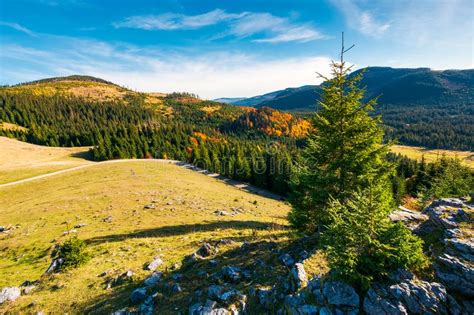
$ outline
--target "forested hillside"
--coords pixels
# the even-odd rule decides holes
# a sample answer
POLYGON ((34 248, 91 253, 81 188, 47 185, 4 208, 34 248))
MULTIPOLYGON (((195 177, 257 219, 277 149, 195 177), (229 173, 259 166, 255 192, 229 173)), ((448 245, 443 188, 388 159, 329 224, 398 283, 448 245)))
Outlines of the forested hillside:
MULTIPOLYGON (((94 160, 105 160, 121 158, 160 158, 186 161, 213 172, 219 173, 231 178, 249 182, 282 194, 288 192, 288 182, 293 166, 300 158, 300 149, 311 124, 300 116, 267 108, 256 109, 200 100, 196 96, 185 93, 175 93, 159 96, 135 92, 97 80, 76 81, 66 78, 45 80, 38 83, 2 88, 0 92, 0 119, 9 128, 0 128, 0 134, 32 143, 53 146, 93 146, 91 153, 94 160), (78 88, 87 87, 86 93, 78 88)), ((422 141, 431 143, 435 146, 449 145, 444 136, 452 135, 460 145, 469 148, 470 127, 468 121, 457 120, 458 126, 452 129, 452 133, 439 134, 439 128, 452 128, 442 124, 444 115, 452 114, 448 108, 445 112, 432 112, 428 121, 407 111, 404 116, 389 111, 385 114, 395 127, 389 133, 392 137, 402 135, 401 139, 406 143, 416 144, 422 141), (426 125, 426 130, 415 139, 407 126, 419 122, 426 125)), ((404 181, 415 176, 420 166, 416 161, 407 162, 401 157, 393 156, 395 162, 409 164, 409 171, 402 167, 394 179, 394 189, 398 191, 417 193, 427 184, 404 181)), ((445 167, 437 166, 430 176, 442 174, 445 167)))
MULTIPOLYGON (((370 67, 363 70, 357 70, 350 75, 355 76, 364 70, 364 76, 359 85, 366 87, 366 99, 379 97, 375 113, 382 114, 383 121, 389 128, 387 133, 393 139, 399 140, 402 144, 458 150, 474 150, 474 84, 474 70, 456 70, 434 71, 427 68, 407 69, 397 69, 386 67, 370 67)), ((321 91, 321 86, 309 85, 296 88, 290 88, 254 97, 229 102, 236 105, 254 106, 258 108, 267 107, 287 111, 298 112, 315 111, 321 91)))

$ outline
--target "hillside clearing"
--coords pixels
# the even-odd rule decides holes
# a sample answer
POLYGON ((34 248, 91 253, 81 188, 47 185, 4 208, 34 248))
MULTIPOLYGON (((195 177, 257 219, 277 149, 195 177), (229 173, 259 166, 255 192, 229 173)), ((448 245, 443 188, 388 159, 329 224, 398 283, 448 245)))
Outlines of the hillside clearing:
POLYGON ((465 151, 443 150, 432 150, 420 147, 416 147, 397 145, 391 146, 391 151, 395 153, 399 153, 408 157, 420 161, 424 155, 426 162, 434 162, 441 158, 443 154, 450 158, 459 158, 464 165, 474 168, 474 152, 465 151))
POLYGON ((55 313, 67 311, 80 312, 90 308, 111 311, 112 304, 116 308, 127 304, 127 297, 136 282, 106 291, 103 278, 96 276, 107 270, 113 275, 132 269, 136 280, 142 280, 151 272, 143 270, 143 265, 159 255, 165 263, 159 269, 164 271, 179 268, 184 257, 194 252, 202 241, 217 241, 224 238, 238 242, 221 247, 231 251, 244 241, 273 240, 278 243, 288 241, 285 218, 289 207, 283 202, 248 193, 218 180, 173 164, 132 161, 120 163, 102 163, 86 168, 0 190, 0 202, 2 209, 0 216, 1 225, 16 227, 0 235, 0 248, 5 254, 0 259, 0 286, 17 286, 26 280, 34 281, 40 278, 50 263, 49 253, 53 245, 67 238, 63 233, 82 223, 87 225, 76 229, 78 236, 88 242, 88 247, 93 256, 92 260, 83 267, 45 278, 36 292, 22 297, 13 304, 1 307, 3 312, 32 312, 39 310, 55 313), (224 211, 227 215, 221 216, 215 215, 216 210, 224 211), (143 209, 148 204, 154 205, 154 209, 143 209), (27 308, 34 300, 35 306, 27 308))

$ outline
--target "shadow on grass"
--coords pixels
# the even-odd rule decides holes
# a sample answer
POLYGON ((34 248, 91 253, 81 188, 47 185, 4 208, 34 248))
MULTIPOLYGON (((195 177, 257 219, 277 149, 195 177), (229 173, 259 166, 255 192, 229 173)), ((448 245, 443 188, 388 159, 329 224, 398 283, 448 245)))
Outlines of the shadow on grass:
MULTIPOLYGON (((230 289, 235 289, 247 296, 247 314, 273 314, 281 305, 274 305, 273 309, 264 311, 251 293, 253 289, 261 287, 270 287, 283 283, 288 276, 290 269, 281 263, 279 257, 284 253, 290 254, 295 261, 302 260, 317 247, 315 240, 305 238, 296 240, 288 240, 277 242, 267 239, 258 239, 248 243, 238 243, 232 238, 229 242, 216 241, 210 242, 219 248, 219 252, 215 255, 193 262, 184 258, 181 265, 170 271, 165 271, 161 280, 156 286, 148 288, 148 295, 156 294, 154 301, 155 314, 187 314, 189 306, 198 303, 204 303, 208 297, 208 287, 214 284, 220 285, 230 289), (238 267, 242 271, 240 279, 233 282, 221 276, 220 271, 227 266, 238 267), (173 290, 173 286, 179 284, 180 290, 173 290), (249 274, 243 277, 244 272, 249 274)), ((90 314, 106 314, 130 305, 130 294, 136 288, 144 286, 143 281, 136 281, 117 288, 112 288, 109 294, 101 296, 94 301, 90 301, 85 305, 77 305, 78 309, 90 314)))
POLYGON ((79 152, 75 152, 70 155, 71 157, 80 158, 87 160, 93 161, 93 157, 91 151, 89 150, 87 151, 79 152))
POLYGON ((86 240, 86 243, 91 244, 97 244, 109 242, 119 242, 127 239, 140 238, 161 237, 165 237, 181 235, 198 232, 205 232, 224 229, 252 229, 259 230, 268 229, 281 230, 286 229, 286 226, 274 223, 254 221, 211 221, 211 222, 192 224, 188 224, 172 226, 167 226, 156 228, 140 230, 131 233, 107 235, 96 237, 86 240))

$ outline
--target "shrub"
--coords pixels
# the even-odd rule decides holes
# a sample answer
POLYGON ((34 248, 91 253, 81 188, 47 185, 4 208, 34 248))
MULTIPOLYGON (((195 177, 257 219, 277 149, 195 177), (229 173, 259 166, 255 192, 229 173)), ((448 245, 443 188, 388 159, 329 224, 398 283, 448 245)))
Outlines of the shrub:
POLYGON ((62 262, 59 268, 64 269, 75 267, 85 264, 90 258, 89 254, 86 251, 86 243, 82 240, 76 237, 72 237, 57 247, 54 251, 52 255, 53 259, 62 259, 62 262))
POLYGON ((387 210, 383 211, 384 206, 380 202, 380 191, 368 189, 360 193, 355 193, 344 205, 335 199, 328 208, 333 223, 329 225, 324 233, 322 239, 327 255, 330 267, 334 270, 336 276, 362 289, 366 289, 373 280, 382 280, 398 268, 408 269, 414 271, 420 270, 427 266, 427 260, 422 251, 422 240, 415 236, 404 225, 392 223, 387 216, 387 210))

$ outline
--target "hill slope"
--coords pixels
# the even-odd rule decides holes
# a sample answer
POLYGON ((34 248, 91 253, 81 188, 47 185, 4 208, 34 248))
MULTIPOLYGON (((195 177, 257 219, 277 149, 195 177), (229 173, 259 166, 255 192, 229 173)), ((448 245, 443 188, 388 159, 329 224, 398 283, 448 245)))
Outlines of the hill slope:
MULTIPOLYGON (((18 286, 24 281, 39 281, 31 294, 22 296, 14 302, 0 305, 0 313, 33 313, 41 310, 47 313, 83 313, 87 311, 109 313, 129 304, 130 292, 152 273, 142 267, 159 255, 164 262, 158 269, 164 272, 164 283, 174 282, 170 275, 179 272, 186 278, 181 283, 183 292, 159 301, 160 312, 171 313, 177 308, 187 309, 189 301, 184 298, 202 284, 194 270, 181 269, 184 257, 195 251, 203 241, 217 242, 222 239, 233 240, 218 246, 223 254, 216 266, 205 265, 200 267, 211 273, 230 263, 237 265, 249 263, 253 260, 230 260, 224 254, 238 248, 244 241, 257 242, 273 240, 277 246, 284 246, 288 240, 284 225, 288 206, 282 202, 246 192, 219 180, 177 165, 150 160, 144 161, 138 160, 120 163, 98 163, 86 168, 14 186, 0 188, 1 224, 7 227, 7 232, 0 233, 0 248, 3 254, 0 258, 0 287, 18 286), (82 267, 50 276, 43 275, 50 262, 49 255, 54 244, 70 237, 63 232, 74 229, 73 234, 87 241, 92 260, 82 267), (133 270, 134 275, 131 281, 107 289, 108 279, 119 275, 128 270, 133 270), (73 227, 79 224, 86 224, 78 229, 73 227), (154 205, 149 209, 145 209, 144 205, 154 205), (99 277, 105 270, 108 275, 99 277)), ((258 257, 263 258, 268 254, 260 252, 258 257)))

